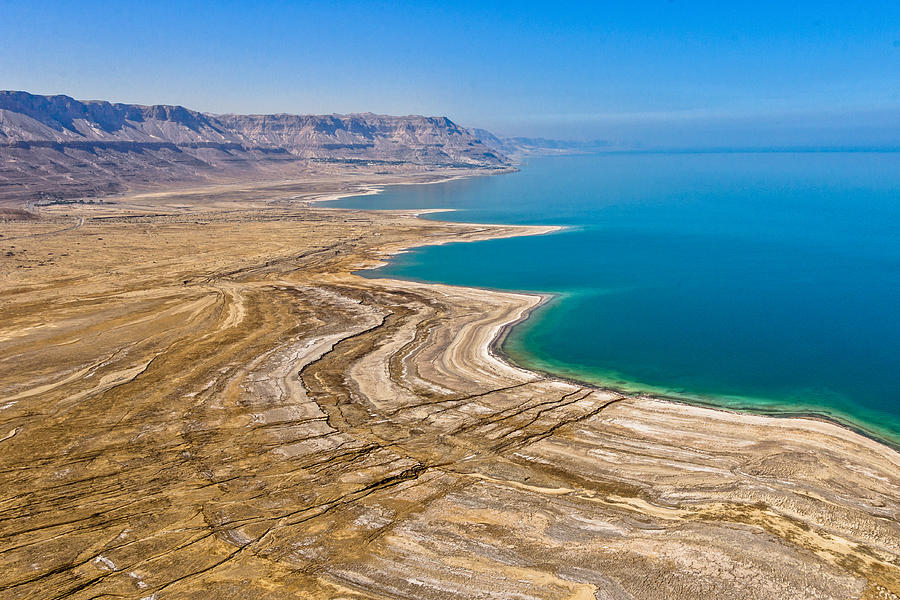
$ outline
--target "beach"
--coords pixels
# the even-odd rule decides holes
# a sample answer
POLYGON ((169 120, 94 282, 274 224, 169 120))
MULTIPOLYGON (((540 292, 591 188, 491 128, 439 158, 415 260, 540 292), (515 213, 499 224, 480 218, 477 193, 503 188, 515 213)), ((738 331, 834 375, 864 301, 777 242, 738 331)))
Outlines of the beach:
POLYGON ((404 181, 374 177, 222 186, 113 198, 97 206, 46 206, 41 219, 0 222, 0 382, 0 590, 4 598, 356 598, 897 598, 900 593, 900 453, 846 428, 822 420, 752 415, 693 406, 586 385, 522 369, 498 354, 498 339, 539 304, 542 296, 355 275, 410 247, 550 233, 554 227, 455 223, 418 219, 422 211, 368 211, 326 208, 312 201, 404 181))

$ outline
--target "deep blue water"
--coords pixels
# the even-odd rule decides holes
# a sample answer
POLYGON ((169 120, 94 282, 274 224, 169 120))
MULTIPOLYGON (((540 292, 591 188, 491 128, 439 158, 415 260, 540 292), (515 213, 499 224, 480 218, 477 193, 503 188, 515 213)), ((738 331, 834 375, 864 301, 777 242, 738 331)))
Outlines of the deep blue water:
POLYGON ((517 173, 465 179, 441 184, 391 187, 379 195, 343 199, 331 205, 361 208, 455 208, 431 218, 460 221, 567 225, 570 229, 558 234, 422 248, 398 256, 388 266, 368 274, 504 289, 555 292, 557 297, 512 333, 503 348, 520 364, 588 381, 634 390, 648 390, 731 407, 771 412, 813 412, 837 418, 897 443, 900 435, 900 153, 830 153, 614 154, 531 159, 517 173))

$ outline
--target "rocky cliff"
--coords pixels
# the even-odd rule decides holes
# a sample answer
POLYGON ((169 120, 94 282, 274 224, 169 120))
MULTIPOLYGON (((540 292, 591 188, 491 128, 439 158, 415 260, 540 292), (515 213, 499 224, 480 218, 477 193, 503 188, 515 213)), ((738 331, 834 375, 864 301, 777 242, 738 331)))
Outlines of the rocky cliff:
POLYGON ((437 168, 503 168, 509 161, 498 147, 483 142, 480 135, 444 117, 374 115, 370 113, 345 115, 214 115, 168 105, 145 106, 97 101, 79 101, 64 95, 45 96, 13 91, 0 91, 0 201, 78 198, 103 195, 132 187, 258 172, 284 175, 309 169, 317 163, 338 163, 353 166, 366 165, 398 170, 437 168))
POLYGON ((466 166, 491 166, 505 163, 505 157, 487 145, 472 131, 459 126, 446 117, 407 116, 399 117, 365 113, 345 115, 224 115, 217 117, 217 122, 240 138, 248 145, 283 148, 296 155, 306 158, 385 160, 441 165, 466 166))

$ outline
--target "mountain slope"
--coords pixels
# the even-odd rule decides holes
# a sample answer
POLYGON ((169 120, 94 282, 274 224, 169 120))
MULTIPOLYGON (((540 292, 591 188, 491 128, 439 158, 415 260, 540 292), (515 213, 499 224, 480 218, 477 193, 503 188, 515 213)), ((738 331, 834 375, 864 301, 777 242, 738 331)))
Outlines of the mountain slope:
POLYGON ((98 101, 79 101, 67 96, 44 96, 12 91, 0 91, 0 200, 34 200, 99 196, 138 186, 257 173, 286 175, 310 169, 310 164, 324 162, 351 165, 374 165, 393 170, 420 170, 428 168, 503 168, 510 162, 498 149, 483 143, 478 135, 445 117, 389 116, 368 113, 345 115, 213 115, 169 105, 146 106, 98 101))
POLYGON ((246 144, 284 148, 296 155, 307 158, 330 158, 390 160, 427 164, 452 164, 482 166, 505 163, 505 158, 483 143, 469 130, 459 127, 448 118, 415 116, 397 117, 365 113, 346 115, 223 115, 216 118, 220 124, 242 138, 246 144))

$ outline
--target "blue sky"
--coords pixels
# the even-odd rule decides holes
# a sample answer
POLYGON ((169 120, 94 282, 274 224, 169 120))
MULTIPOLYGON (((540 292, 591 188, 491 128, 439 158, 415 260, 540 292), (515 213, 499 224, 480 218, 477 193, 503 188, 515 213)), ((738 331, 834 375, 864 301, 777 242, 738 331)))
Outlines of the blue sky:
POLYGON ((138 103, 171 103, 211 112, 355 112, 446 114, 464 125, 487 127, 500 133, 575 138, 606 138, 620 143, 653 146, 834 145, 900 145, 900 2, 690 2, 683 0, 577 3, 407 2, 31 2, 0 0, 0 88, 138 103))

